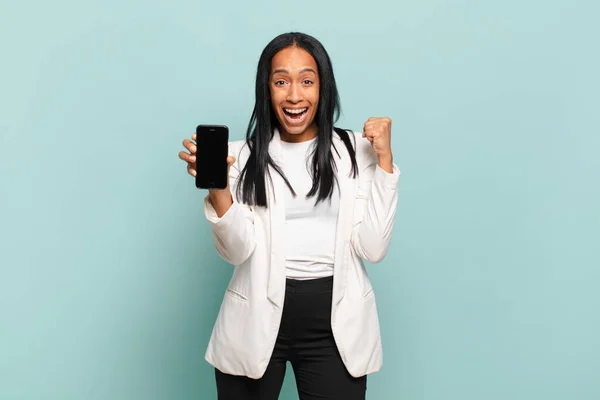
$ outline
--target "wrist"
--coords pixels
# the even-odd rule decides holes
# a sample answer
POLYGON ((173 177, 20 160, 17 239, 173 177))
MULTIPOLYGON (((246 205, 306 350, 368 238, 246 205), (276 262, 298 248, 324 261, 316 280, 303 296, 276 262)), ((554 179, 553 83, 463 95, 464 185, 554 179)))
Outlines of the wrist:
POLYGON ((383 155, 382 155, 378 157, 378 164, 380 168, 381 168, 388 173, 392 173, 393 171, 393 157, 391 153, 383 155))
POLYGON ((217 213, 218 217, 222 217, 229 209, 233 203, 233 198, 231 193, 228 188, 223 190, 209 190, 209 200, 211 204, 217 213))
POLYGON ((209 194, 209 197, 212 202, 221 202, 228 199, 232 198, 232 196, 230 191, 227 187, 227 189, 210 189, 208 190, 209 194))

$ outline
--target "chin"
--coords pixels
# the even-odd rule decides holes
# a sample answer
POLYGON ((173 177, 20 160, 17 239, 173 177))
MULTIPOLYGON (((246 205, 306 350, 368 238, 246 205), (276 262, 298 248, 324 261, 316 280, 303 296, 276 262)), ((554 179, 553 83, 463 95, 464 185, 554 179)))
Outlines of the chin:
POLYGON ((282 125, 287 133, 294 135, 298 135, 304 133, 308 128, 308 126, 299 126, 301 127, 295 126, 290 127, 288 126, 282 125))

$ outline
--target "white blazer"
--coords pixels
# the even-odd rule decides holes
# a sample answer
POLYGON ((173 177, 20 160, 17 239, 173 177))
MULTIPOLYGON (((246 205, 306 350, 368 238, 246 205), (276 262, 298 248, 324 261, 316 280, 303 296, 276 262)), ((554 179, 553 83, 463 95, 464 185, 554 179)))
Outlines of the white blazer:
MULTIPOLYGON (((286 283, 286 257, 283 242, 294 238, 285 238, 285 193, 287 186, 277 172, 271 170, 273 186, 266 179, 269 207, 254 207, 238 203, 234 192, 234 203, 222 218, 218 217, 207 196, 204 201, 204 213, 211 225, 216 249, 224 260, 234 265, 233 275, 226 290, 205 355, 206 361, 224 373, 258 379, 264 374, 273 351, 282 315, 286 283)), ((377 165, 378 161, 370 142, 359 133, 349 134, 355 146, 359 175, 357 179, 351 178, 351 161, 347 149, 334 131, 333 138, 340 191, 339 215, 336 229, 334 275, 331 327, 342 359, 349 373, 357 377, 378 371, 382 364, 382 349, 379 322, 374 293, 363 262, 378 263, 386 255, 392 234, 397 203, 397 188, 401 172, 394 163, 391 175, 377 165)), ((236 157, 236 162, 230 168, 230 187, 233 193, 240 172, 249 155, 249 149, 244 140, 229 143, 229 154, 236 157)), ((268 148, 275 163, 282 161, 280 134, 277 130, 268 148)))

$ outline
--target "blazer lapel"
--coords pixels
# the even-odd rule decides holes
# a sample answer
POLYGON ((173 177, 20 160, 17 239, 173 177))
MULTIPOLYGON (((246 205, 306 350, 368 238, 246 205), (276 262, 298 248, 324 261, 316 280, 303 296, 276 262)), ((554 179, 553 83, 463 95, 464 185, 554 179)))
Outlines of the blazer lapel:
MULTIPOLYGON (((272 182, 267 178, 266 184, 268 196, 268 213, 270 220, 270 256, 269 275, 267 291, 267 296, 271 302, 280 307, 283 307, 286 275, 286 261, 284 237, 285 223, 285 194, 286 186, 282 177, 270 166, 269 170, 272 182)), ((282 166, 283 158, 279 132, 276 128, 273 137, 269 145, 269 152, 273 160, 277 165, 282 166)))
MULTIPOLYGON (((335 305, 343 298, 346 285, 347 266, 349 254, 350 239, 349 234, 352 228, 352 220, 356 180, 350 176, 351 168, 351 163, 349 155, 344 144, 334 131, 333 133, 333 143, 337 151, 332 152, 335 158, 338 171, 338 181, 340 193, 339 208, 336 231, 335 250, 333 300, 335 305)), ((269 203, 267 213, 269 217, 270 231, 270 258, 267 297, 276 306, 283 307, 286 275, 285 234, 285 200, 287 187, 283 179, 273 168, 269 167, 272 183, 268 179, 266 183, 269 203)), ((277 128, 269 145, 269 152, 275 163, 281 166, 283 159, 280 135, 277 128)))
MULTIPOLYGON (((334 276, 333 297, 333 304, 338 304, 342 299, 344 295, 346 286, 346 279, 348 268, 349 256, 350 236, 353 220, 354 197, 353 196, 356 180, 350 175, 351 169, 351 160, 345 145, 335 132, 333 132, 333 142, 337 151, 333 150, 333 155, 336 159, 337 173, 337 178, 340 192, 339 207, 337 222, 335 246, 334 276)), ((352 142, 352 135, 350 139, 352 142)))

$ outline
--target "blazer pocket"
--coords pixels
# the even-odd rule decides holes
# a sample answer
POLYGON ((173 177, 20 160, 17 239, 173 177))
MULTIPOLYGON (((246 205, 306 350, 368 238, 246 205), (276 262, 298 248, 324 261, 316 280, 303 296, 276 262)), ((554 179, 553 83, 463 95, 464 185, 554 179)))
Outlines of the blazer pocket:
POLYGON ((248 297, 238 291, 235 290, 230 288, 227 288, 226 293, 229 296, 237 300, 245 302, 248 302, 248 297))

